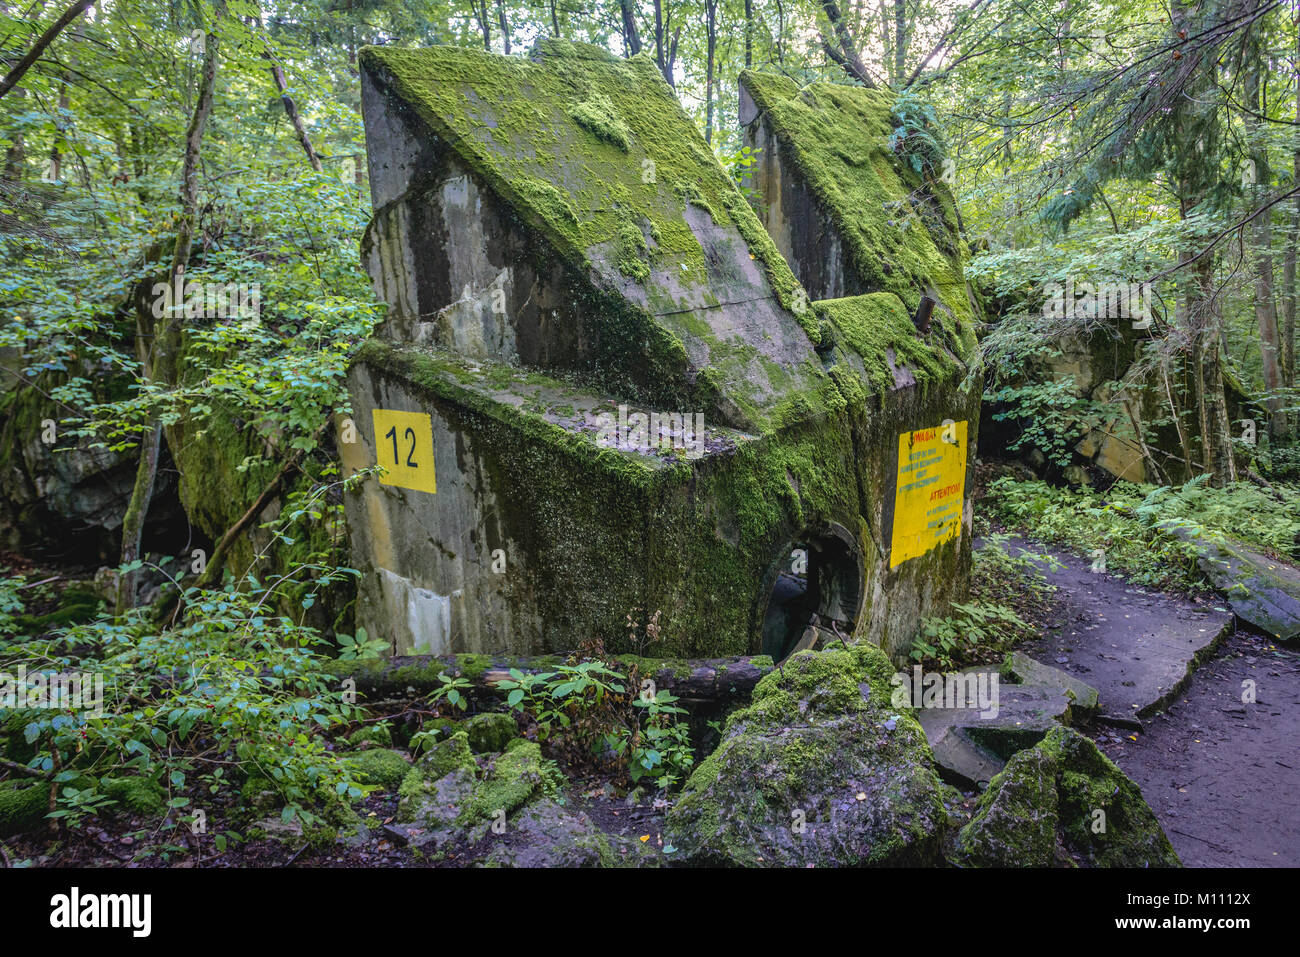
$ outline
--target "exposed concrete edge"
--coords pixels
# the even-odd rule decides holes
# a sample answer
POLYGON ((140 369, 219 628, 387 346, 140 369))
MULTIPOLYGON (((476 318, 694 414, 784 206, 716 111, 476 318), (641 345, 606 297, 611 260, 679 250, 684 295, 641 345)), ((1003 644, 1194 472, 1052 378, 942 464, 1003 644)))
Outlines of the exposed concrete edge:
POLYGON ((1220 630, 1209 642, 1196 652, 1188 662, 1185 673, 1171 688, 1166 691, 1155 701, 1136 712, 1138 718, 1147 719, 1159 712, 1166 710, 1168 705, 1183 693, 1195 672, 1210 658, 1214 656, 1227 636, 1235 631, 1235 617, 1230 617, 1223 624, 1220 630))

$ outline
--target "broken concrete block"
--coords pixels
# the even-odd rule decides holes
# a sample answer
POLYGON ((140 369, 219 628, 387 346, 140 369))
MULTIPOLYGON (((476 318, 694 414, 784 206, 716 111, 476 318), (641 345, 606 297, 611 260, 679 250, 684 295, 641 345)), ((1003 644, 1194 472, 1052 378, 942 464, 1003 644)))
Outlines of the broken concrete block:
MULTIPOLYGON (((900 221, 878 240, 880 256, 906 248, 909 284, 874 273, 832 302, 815 304, 653 65, 580 44, 545 39, 528 57, 503 57, 464 48, 366 49, 360 59, 374 215, 362 254, 389 317, 358 355, 349 375, 356 441, 339 443, 346 473, 383 467, 344 499, 355 567, 360 571, 357 621, 397 653, 501 652, 531 654, 569 650, 598 635, 611 651, 677 657, 791 654, 809 632, 875 640, 894 653, 906 646, 920 617, 942 613, 966 588, 971 513, 967 488, 981 392, 965 362, 973 337, 973 306, 958 297, 963 251, 945 219, 900 221), (909 317, 923 290, 933 290, 943 306, 930 333, 919 332, 909 317)), ((878 153, 887 103, 870 101, 856 117, 877 166, 898 160, 878 153)), ((893 167, 878 174, 903 205, 915 191, 893 167)))
POLYGON ((953 857, 963 866, 1049 867, 1056 861, 1056 834, 1058 827, 1058 806, 1055 777, 1057 766, 1053 759, 1035 748, 1017 754, 995 778, 980 800, 970 822, 960 830, 953 857))
MULTIPOLYGON (((944 777, 963 786, 977 786, 988 782, 1016 752, 1033 746, 1061 724, 1070 722, 1072 700, 1062 688, 1000 683, 995 708, 947 706, 941 701, 935 706, 921 706, 916 713, 933 751, 934 759, 944 777)), ((966 677, 988 673, 989 680, 998 680, 998 672, 978 666, 961 670, 957 675, 966 677)))
POLYGON ((674 859, 699 866, 801 866, 922 865, 934 862, 947 815, 943 801, 945 791, 934 769, 924 734, 909 710, 892 708, 890 680, 895 668, 878 648, 866 643, 821 652, 801 651, 758 683, 751 705, 731 714, 716 752, 696 768, 667 817, 663 839, 677 848, 674 859))
POLYGON ((1011 676, 1021 684, 1057 689, 1070 697, 1072 717, 1076 720, 1096 711, 1099 705, 1099 693, 1097 689, 1061 670, 1042 663, 1017 650, 1011 654, 1009 663, 1011 676))
POLYGON ((1300 636, 1300 568, 1270 557, 1241 543, 1225 537, 1214 539, 1201 535, 1196 528, 1184 522, 1171 520, 1159 524, 1158 527, 1194 544, 1198 550, 1198 567, 1228 602, 1234 614, 1246 622, 1278 640, 1290 641, 1300 636))
POLYGON ((1095 747, 1091 740, 1070 729, 1057 726, 1037 745, 1014 756, 981 798, 973 818, 960 830, 953 859, 968 866, 1052 866, 1056 842, 1091 866, 1118 867, 1179 867, 1181 863, 1138 787, 1095 747))

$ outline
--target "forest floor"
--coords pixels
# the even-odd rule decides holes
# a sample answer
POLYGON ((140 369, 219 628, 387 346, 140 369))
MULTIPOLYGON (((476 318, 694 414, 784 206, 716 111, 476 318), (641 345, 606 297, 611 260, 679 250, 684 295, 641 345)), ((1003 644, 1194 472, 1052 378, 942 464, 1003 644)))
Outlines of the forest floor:
MULTIPOLYGON (((1042 571, 1056 590, 1031 616, 1042 636, 1018 646, 1026 654, 1100 688, 1104 718, 1080 728, 1138 784, 1186 866, 1300 866, 1300 664, 1300 649, 1282 646, 1233 624, 1218 596, 1173 594, 1140 587, 1113 574, 1092 572, 1091 560, 1048 546, 1010 538, 1004 546, 1052 556, 1054 563, 1042 571), (1243 682, 1254 681, 1255 702, 1242 703, 1243 682), (1175 667, 1173 681, 1168 667, 1152 670, 1152 661, 1175 667)), ((357 808, 366 827, 332 845, 314 846, 270 836, 232 843, 218 854, 210 837, 170 836, 177 844, 164 853, 139 854, 143 848, 165 844, 169 838, 143 822, 124 819, 89 823, 53 841, 46 834, 6 840, 9 858, 63 866, 302 867, 458 867, 470 861, 454 849, 436 863, 408 847, 396 827, 397 795, 376 793, 357 808)), ((650 860, 672 861, 661 834, 667 802, 653 794, 627 796, 600 777, 574 776, 566 793, 570 808, 587 816, 626 859, 638 842, 650 860)), ((209 833, 241 829, 237 795, 226 805, 211 808, 209 833)), ((488 835, 473 856, 479 858, 492 842, 518 839, 488 835)), ((972 811, 979 793, 966 793, 965 810, 972 811)))
MULTIPOLYGON (((1051 555, 1059 565, 1043 572, 1056 589, 1043 637, 1019 646, 1028 655, 1090 683, 1101 691, 1101 711, 1129 721, 1096 723, 1082 729, 1138 784, 1186 866, 1300 866, 1300 661, 1300 653, 1233 624, 1218 596, 1185 596, 1144 589, 1111 574, 1092 572, 1090 560, 1035 543, 1029 549, 1051 555), (1147 666, 1177 640, 1199 649, 1201 664, 1182 682, 1144 689, 1141 685, 1162 679, 1147 666), (1255 703, 1241 702, 1246 681, 1254 681, 1255 703)), ((1189 649, 1177 660, 1177 676, 1195 653, 1189 649)))

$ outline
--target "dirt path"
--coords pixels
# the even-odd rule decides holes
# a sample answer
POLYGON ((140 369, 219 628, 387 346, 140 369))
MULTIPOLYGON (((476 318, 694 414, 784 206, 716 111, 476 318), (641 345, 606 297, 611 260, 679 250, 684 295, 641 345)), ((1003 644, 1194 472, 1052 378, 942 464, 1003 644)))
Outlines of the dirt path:
POLYGON ((1243 630, 1228 629, 1216 646, 1214 640, 1225 618, 1218 604, 1144 590, 1112 575, 1092 573, 1089 560, 1033 544, 1031 550, 1053 554, 1063 567, 1045 574, 1058 587, 1055 616, 1046 635, 1021 650, 1099 688, 1104 712, 1129 717, 1142 713, 1141 730, 1098 725, 1083 729, 1140 787, 1186 866, 1300 866, 1300 653, 1243 630), (1243 705, 1244 681, 1254 681, 1256 702, 1243 705))
POLYGON ((1123 735, 1104 734, 1097 743, 1140 787, 1186 866, 1300 866, 1300 654, 1279 648, 1267 640, 1243 631, 1227 638, 1216 657, 1202 666, 1193 676, 1185 692, 1162 714, 1150 720, 1136 742, 1123 735), (1241 698, 1244 680, 1255 681, 1257 703, 1243 705, 1241 698))

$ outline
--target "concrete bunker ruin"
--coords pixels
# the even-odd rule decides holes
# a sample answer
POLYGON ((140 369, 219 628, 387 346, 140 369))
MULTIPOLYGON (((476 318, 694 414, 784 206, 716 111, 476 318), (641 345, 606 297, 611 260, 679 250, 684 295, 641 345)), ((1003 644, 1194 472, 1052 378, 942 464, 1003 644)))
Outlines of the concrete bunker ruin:
MULTIPOLYGON (((564 41, 544 40, 525 58, 457 48, 366 49, 359 58, 374 216, 363 239, 362 258, 390 312, 349 371, 356 441, 339 441, 347 474, 382 465, 346 496, 347 519, 359 583, 356 621, 399 653, 545 653, 601 638, 609 650, 672 658, 787 653, 806 644, 848 637, 902 650, 922 616, 940 614, 964 591, 969 562, 969 470, 981 392, 967 365, 976 308, 960 280, 964 247, 952 221, 940 216, 902 216, 874 252, 854 238, 848 261, 875 255, 883 264, 850 287, 800 284, 776 218, 764 223, 709 149, 651 61, 564 41), (928 333, 918 333, 911 318, 926 297, 937 303, 928 333), (807 561, 798 573, 790 560, 797 549, 807 561)), ((922 182, 885 148, 889 101, 876 95, 857 102, 857 159, 900 209, 952 203, 941 184, 922 182)), ((852 231, 853 221, 813 179, 808 216, 852 231)), ((824 145, 776 123, 770 153, 820 152, 824 145)), ((845 88, 826 86, 805 109, 825 112, 845 88)), ((779 84, 769 92, 762 117, 781 115, 779 84)), ((790 165, 780 182, 797 182, 802 170, 790 165)))

